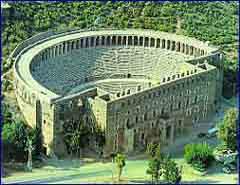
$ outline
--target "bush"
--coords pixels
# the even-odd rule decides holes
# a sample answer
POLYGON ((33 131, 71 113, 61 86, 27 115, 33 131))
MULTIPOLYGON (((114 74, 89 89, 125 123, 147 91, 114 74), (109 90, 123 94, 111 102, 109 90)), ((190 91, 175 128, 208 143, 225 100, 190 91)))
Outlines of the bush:
POLYGON ((31 129, 26 126, 23 121, 16 121, 18 122, 6 123, 4 124, 2 130, 2 137, 4 152, 4 160, 6 161, 14 159, 14 160, 21 161, 26 161, 27 157, 27 153, 25 150, 27 145, 27 139, 30 138, 33 143, 33 147, 37 150, 34 150, 33 155, 33 157, 39 155, 40 151, 41 144, 40 131, 35 129, 31 129))
POLYGON ((164 161, 163 176, 164 180, 166 180, 168 184, 169 183, 179 184, 182 178, 182 167, 179 168, 174 160, 173 160, 168 157, 166 157, 164 161))
POLYGON ((218 137, 227 148, 228 149, 233 150, 231 151, 236 151, 237 149, 237 119, 238 115, 237 114, 237 109, 235 108, 231 108, 233 109, 230 109, 225 113, 223 123, 219 125, 219 128, 218 137))
POLYGON ((2 134, 2 138, 4 149, 4 160, 10 160, 14 159, 17 160, 22 161, 26 160, 26 152, 24 151, 27 139, 27 136, 26 127, 22 122, 18 122, 14 123, 8 123, 3 125, 2 134))
POLYGON ((206 168, 210 165, 214 158, 213 157, 213 151, 208 144, 204 143, 199 143, 201 144, 189 144, 185 146, 184 151, 184 157, 187 163, 188 163, 194 166, 194 167, 201 168, 206 168))
POLYGON ((159 178, 161 175, 161 170, 160 172, 161 167, 161 163, 162 161, 157 158, 151 158, 149 161, 147 170, 146 171, 147 174, 151 175, 152 180, 152 184, 154 182, 158 183, 159 178))
POLYGON ((120 178, 122 174, 122 171, 126 164, 126 160, 124 155, 119 153, 115 156, 115 162, 117 166, 118 180, 119 182, 120 180, 120 178))

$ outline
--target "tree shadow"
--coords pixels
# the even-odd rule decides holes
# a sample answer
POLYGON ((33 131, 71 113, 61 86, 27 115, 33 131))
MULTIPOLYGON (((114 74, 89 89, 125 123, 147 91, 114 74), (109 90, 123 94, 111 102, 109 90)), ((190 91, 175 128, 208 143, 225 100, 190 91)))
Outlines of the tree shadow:
POLYGON ((46 184, 53 183, 57 183, 63 181, 78 179, 83 178, 89 178, 99 176, 105 175, 109 172, 110 175, 111 173, 111 171, 109 170, 102 170, 104 171, 99 171, 91 172, 76 174, 66 176, 58 177, 60 176, 54 177, 50 177, 44 178, 33 180, 31 180, 23 181, 10 183, 13 184, 13 183, 20 184, 37 184, 42 183, 46 184))
POLYGON ((181 181, 180 184, 219 184, 222 182, 215 180, 197 180, 193 181, 181 181))

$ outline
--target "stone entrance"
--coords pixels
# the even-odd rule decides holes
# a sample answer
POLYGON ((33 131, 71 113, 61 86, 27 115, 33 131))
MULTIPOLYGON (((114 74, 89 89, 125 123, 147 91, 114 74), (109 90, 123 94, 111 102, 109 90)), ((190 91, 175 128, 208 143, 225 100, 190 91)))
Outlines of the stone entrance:
POLYGON ((124 136, 124 151, 127 152, 132 152, 134 149, 134 129, 125 129, 124 136))

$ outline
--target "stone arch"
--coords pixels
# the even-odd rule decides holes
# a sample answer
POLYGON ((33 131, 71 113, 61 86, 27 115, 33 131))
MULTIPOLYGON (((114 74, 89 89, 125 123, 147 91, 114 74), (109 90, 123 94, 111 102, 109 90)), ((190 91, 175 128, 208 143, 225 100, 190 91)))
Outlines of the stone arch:
POLYGON ((88 48, 89 46, 89 38, 87 36, 85 39, 85 48, 88 48))
POLYGON ((139 37, 139 46, 143 46, 143 37, 141 37, 143 36, 139 37))
POLYGON ((186 44, 182 43, 182 53, 185 53, 185 45, 186 44))
POLYGON ((58 48, 58 54, 56 55, 61 55, 62 53, 62 44, 60 44, 58 48))
POLYGON ((100 45, 100 40, 99 36, 96 37, 96 41, 95 45, 98 46, 100 45))
POLYGON ((189 52, 189 46, 190 45, 186 44, 186 53, 188 56, 189 52))
POLYGON ((67 42, 67 53, 71 51, 71 44, 70 43, 72 42, 68 41, 67 42))
POLYGON ((101 45, 104 46, 106 45, 105 36, 102 36, 101 39, 101 45))
POLYGON ((62 49, 63 53, 61 54, 65 54, 66 52, 66 42, 63 42, 63 51, 62 49))
POLYGON ((197 56, 200 56, 200 48, 198 48, 197 51, 197 56))
POLYGON ((193 55, 193 46, 190 46, 190 55, 193 55))
POLYGON ((148 47, 149 45, 149 38, 148 37, 144 37, 144 47, 148 47))
POLYGON ((175 51, 176 47, 176 43, 177 42, 173 41, 172 42, 171 50, 174 51, 175 51))
POLYGON ((171 42, 170 40, 167 40, 167 45, 166 49, 168 49, 169 51, 171 42))
POLYGON ((161 39, 157 38, 156 48, 160 48, 160 40, 161 39))
POLYGON ((130 119, 128 118, 127 117, 126 124, 127 129, 131 129, 130 119))
POLYGON ((166 43, 165 39, 163 39, 162 42, 162 49, 165 49, 166 43))
POLYGON ((123 36, 123 40, 121 41, 124 43, 122 43, 124 46, 127 45, 127 36, 123 36))
POLYGON ((132 36, 128 36, 128 45, 132 45, 133 44, 132 41, 132 36))
POLYGON ((122 37, 121 36, 117 36, 117 45, 122 45, 121 40, 122 42, 122 37))
POLYGON ((155 45, 155 40, 156 39, 152 38, 150 40, 150 47, 154 47, 155 45))
POLYGON ((95 37, 90 37, 90 47, 94 47, 94 43, 95 37))
POLYGON ((74 42, 76 41, 72 41, 71 44, 71 50, 74 50, 74 42))
POLYGON ((114 47, 117 43, 116 38, 116 36, 112 36, 112 44, 114 47))
POLYGON ((79 38, 76 42, 76 49, 79 49, 80 47, 80 42, 79 38))
POLYGON ((138 116, 135 117, 135 122, 138 123, 138 116))
POLYGON ((82 37, 80 40, 80 48, 83 48, 84 46, 84 39, 82 37))
POLYGON ((134 36, 134 46, 138 46, 138 37, 136 36, 134 36))
POLYGON ((180 52, 180 47, 181 43, 179 42, 177 42, 176 47, 176 51, 179 52, 180 52))

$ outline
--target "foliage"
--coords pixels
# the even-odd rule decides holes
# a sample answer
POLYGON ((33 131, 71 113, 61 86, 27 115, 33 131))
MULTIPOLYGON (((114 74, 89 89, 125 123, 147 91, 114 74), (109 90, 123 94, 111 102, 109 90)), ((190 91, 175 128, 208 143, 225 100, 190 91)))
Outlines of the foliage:
POLYGON ((158 181, 161 175, 161 164, 162 160, 161 162, 158 158, 154 157, 155 158, 152 158, 149 160, 148 167, 146 171, 147 174, 151 175, 152 179, 152 184, 153 182, 158 183, 158 181))
POLYGON ((147 2, 148 3, 140 2, 83 2, 63 3, 59 2, 49 3, 36 3, 11 3, 11 16, 5 17, 2 29, 3 61, 3 72, 6 72, 11 66, 13 62, 7 63, 6 59, 16 46, 18 44, 34 34, 52 29, 73 28, 77 27, 82 28, 104 28, 108 27, 123 28, 137 28, 152 29, 161 31, 174 32, 197 38, 203 41, 210 41, 211 44, 218 45, 224 52, 227 56, 226 68, 224 77, 225 85, 236 83, 237 51, 237 10, 238 4, 234 2, 147 2))
POLYGON ((9 108, 9 105, 3 102, 2 107, 3 112, 2 110, 3 120, 3 125, 6 124, 13 122, 13 118, 14 120, 13 115, 13 114, 9 108))
POLYGON ((124 155, 119 153, 115 156, 115 160, 114 160, 116 164, 118 172, 118 181, 120 181, 120 176, 121 178, 122 171, 126 164, 125 160, 126 160, 124 155))
POLYGON ((180 183, 182 176, 182 167, 179 168, 174 160, 170 159, 170 157, 166 157, 164 161, 163 173, 163 177, 166 182, 167 180, 167 183, 172 183, 176 184, 180 183))
POLYGON ((204 169, 208 167, 211 163, 213 159, 213 151, 211 147, 206 143, 200 143, 198 144, 187 144, 184 149, 184 157, 187 163, 191 164, 192 165, 198 169, 200 168, 204 168, 204 169))
POLYGON ((4 152, 9 154, 10 155, 3 155, 6 156, 6 160, 8 160, 7 156, 10 158, 8 159, 22 160, 20 161, 26 160, 27 156, 26 149, 27 145, 27 141, 28 139, 32 140, 34 149, 35 148, 37 148, 38 149, 34 151, 33 156, 36 157, 40 152, 40 148, 36 146, 42 145, 38 143, 42 142, 41 141, 41 139, 38 135, 38 132, 34 129, 28 128, 24 122, 19 120, 19 121, 4 124, 2 130, 2 139, 4 147, 4 152))
POLYGON ((224 117, 223 123, 219 126, 218 138, 222 141, 227 148, 232 150, 233 151, 237 150, 237 110, 234 108, 230 108, 226 113, 224 117))
POLYGON ((151 158, 156 157, 160 157, 160 144, 152 143, 153 142, 147 144, 146 154, 151 158))
POLYGON ((74 123, 70 123, 64 124, 63 134, 64 140, 68 151, 72 156, 75 152, 79 157, 80 155, 80 150, 88 143, 87 140, 88 139, 90 135, 90 131, 88 127, 84 124, 80 122, 72 122, 74 123))

